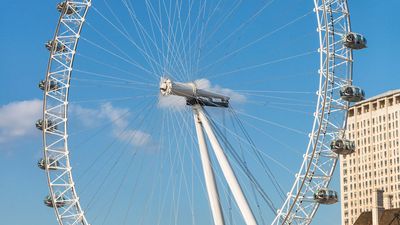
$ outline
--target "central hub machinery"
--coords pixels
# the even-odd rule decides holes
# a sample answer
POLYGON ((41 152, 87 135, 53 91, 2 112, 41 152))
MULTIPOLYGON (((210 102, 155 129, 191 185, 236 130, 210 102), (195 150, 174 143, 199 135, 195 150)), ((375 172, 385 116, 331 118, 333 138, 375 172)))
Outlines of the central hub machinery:
POLYGON ((219 107, 229 107, 229 97, 207 90, 203 89, 199 89, 194 82, 183 83, 179 82, 174 82, 170 79, 163 78, 160 83, 160 91, 163 96, 173 95, 178 96, 185 97, 187 105, 197 105, 219 107))

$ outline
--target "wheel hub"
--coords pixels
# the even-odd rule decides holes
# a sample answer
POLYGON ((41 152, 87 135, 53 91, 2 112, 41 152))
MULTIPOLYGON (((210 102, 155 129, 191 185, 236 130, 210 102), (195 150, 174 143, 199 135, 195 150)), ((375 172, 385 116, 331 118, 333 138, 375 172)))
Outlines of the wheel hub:
POLYGON ((162 96, 167 96, 171 95, 180 96, 186 98, 186 103, 191 106, 196 104, 204 106, 221 107, 228 107, 230 98, 227 96, 203 89, 199 89, 194 82, 180 83, 182 82, 174 82, 170 79, 163 78, 160 83, 160 92, 162 96))

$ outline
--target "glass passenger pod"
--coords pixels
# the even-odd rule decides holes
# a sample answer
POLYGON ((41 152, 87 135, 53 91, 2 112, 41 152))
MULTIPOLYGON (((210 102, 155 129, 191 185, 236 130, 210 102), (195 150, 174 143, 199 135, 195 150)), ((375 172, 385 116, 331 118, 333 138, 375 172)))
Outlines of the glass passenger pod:
POLYGON ((336 139, 332 141, 330 145, 332 151, 336 153, 336 154, 345 155, 352 154, 355 150, 355 143, 356 142, 345 139, 336 139))
POLYGON ((336 191, 330 190, 325 188, 321 188, 315 193, 314 194, 314 200, 319 203, 322 204, 333 204, 338 202, 338 195, 336 191))
MULTIPOLYGON (((48 90, 54 90, 58 89, 58 85, 56 81, 50 81, 49 83, 48 90)), ((46 82, 47 81, 43 80, 39 82, 38 86, 40 89, 44 91, 46 86, 46 82)))
POLYGON ((47 51, 52 51, 53 47, 54 44, 55 46, 55 52, 66 52, 67 50, 66 46, 61 42, 53 41, 51 40, 45 43, 46 50, 47 49, 49 50, 47 51))
POLYGON ((52 131, 57 129, 57 126, 52 124, 54 123, 50 120, 46 120, 40 119, 35 123, 36 128, 40 130, 47 129, 51 130, 52 131))
POLYGON ((363 35, 351 32, 346 34, 343 37, 343 45, 348 48, 356 50, 362 49, 367 47, 367 41, 365 37, 363 35))
POLYGON ((365 99, 365 95, 364 91, 360 88, 355 86, 347 85, 349 86, 343 86, 340 90, 340 96, 342 100, 350 102, 357 102, 361 101, 365 99))
MULTIPOLYGON (((57 169, 59 166, 59 162, 52 158, 49 158, 49 164, 48 169, 51 170, 57 170, 57 169)), ((41 158, 38 162, 38 167, 43 170, 47 169, 46 168, 46 160, 43 158, 41 158)))
POLYGON ((66 1, 62 2, 61 2, 57 4, 57 9, 60 13, 64 12, 65 14, 70 15, 75 13, 77 8, 76 5, 71 3, 67 3, 66 1))
POLYGON ((64 207, 66 204, 65 198, 61 196, 56 194, 55 197, 55 205, 54 207, 53 202, 52 199, 50 195, 46 196, 44 200, 44 203, 46 206, 54 208, 55 207, 58 208, 64 207))

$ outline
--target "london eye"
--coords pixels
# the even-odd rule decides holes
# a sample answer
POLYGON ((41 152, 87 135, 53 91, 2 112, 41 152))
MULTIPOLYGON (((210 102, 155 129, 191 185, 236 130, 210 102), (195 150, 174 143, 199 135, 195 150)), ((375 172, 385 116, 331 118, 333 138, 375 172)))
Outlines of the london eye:
POLYGON ((339 195, 330 185, 339 156, 354 153, 355 143, 345 134, 347 111, 351 104, 364 100, 365 92, 353 82, 353 51, 367 48, 367 41, 363 35, 352 31, 347 0, 282 1, 202 0, 112 1, 66 0, 54 7, 60 14, 54 36, 44 44, 50 53, 46 76, 38 85, 43 92, 43 116, 34 124, 43 134, 43 156, 37 164, 46 174, 49 191, 43 203, 53 209, 60 225, 89 224, 310 224, 320 206, 338 203, 339 195))

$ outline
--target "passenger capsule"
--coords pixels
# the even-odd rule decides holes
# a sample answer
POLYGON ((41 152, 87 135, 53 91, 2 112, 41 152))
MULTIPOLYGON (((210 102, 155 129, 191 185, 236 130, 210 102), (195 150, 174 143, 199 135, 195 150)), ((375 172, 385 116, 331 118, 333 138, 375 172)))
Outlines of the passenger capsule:
POLYGON ((333 140, 330 145, 332 151, 336 153, 336 154, 345 155, 352 154, 355 150, 355 143, 356 142, 345 139, 335 139, 337 140, 333 140))
MULTIPOLYGON (((49 83, 48 90, 54 90, 58 89, 58 85, 57 82, 53 81, 50 81, 49 83)), ((38 86, 41 90, 45 90, 46 85, 46 81, 43 80, 39 82, 38 86)))
MULTIPOLYGON (((64 197, 57 195, 55 195, 55 207, 57 208, 64 207, 66 205, 66 201, 65 201, 64 197)), ((44 204, 49 207, 54 207, 52 199, 50 195, 46 196, 44 200, 44 204)))
POLYGON ((63 1, 65 2, 61 2, 57 4, 57 9, 60 13, 65 12, 65 14, 70 15, 74 13, 75 13, 76 9, 76 6, 75 5, 71 3, 67 4, 67 2, 63 1), (67 8, 64 12, 64 10, 67 6, 67 8))
POLYGON ((40 119, 35 123, 36 128, 40 130, 44 130, 42 129, 46 128, 50 130, 56 130, 57 128, 57 126, 52 124, 54 123, 50 120, 46 120, 40 119))
POLYGON ((40 119, 36 121, 38 122, 35 123, 36 128, 40 130, 43 130, 43 121, 44 120, 40 119))
POLYGON ((354 49, 356 50, 366 48, 367 42, 366 38, 363 35, 351 32, 346 34, 343 37, 343 45, 348 48, 354 49))
POLYGON ((365 99, 365 94, 363 90, 361 88, 354 86, 348 85, 350 86, 345 86, 340 89, 340 96, 342 100, 350 102, 357 102, 361 101, 365 99))
MULTIPOLYGON (((59 162, 52 158, 49 158, 49 164, 48 169, 51 170, 57 170, 58 166, 59 166, 59 162)), ((38 161, 38 167, 41 169, 45 170, 46 168, 46 160, 43 158, 38 161)))
POLYGON ((322 204, 333 204, 338 202, 338 195, 336 191, 330 190, 325 188, 321 188, 315 193, 314 194, 314 200, 319 203, 322 204))
POLYGON ((50 51, 52 51, 53 47, 53 45, 56 45, 55 50, 55 52, 66 52, 67 50, 66 46, 61 42, 53 41, 51 40, 45 43, 45 47, 50 51))

